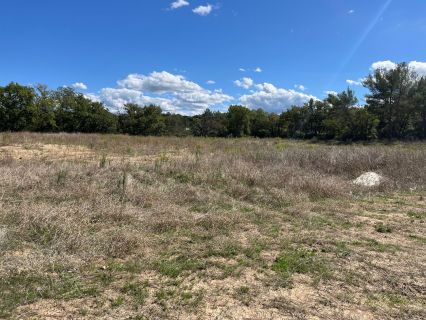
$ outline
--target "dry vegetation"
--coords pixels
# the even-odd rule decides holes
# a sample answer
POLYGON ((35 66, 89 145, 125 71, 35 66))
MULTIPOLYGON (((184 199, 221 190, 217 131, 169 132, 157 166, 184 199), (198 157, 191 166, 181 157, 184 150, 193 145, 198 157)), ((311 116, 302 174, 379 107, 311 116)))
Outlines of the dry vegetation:
POLYGON ((394 319, 424 319, 426 315, 426 143, 341 146, 279 140, 168 138, 149 138, 118 136, 50 134, 0 134, 0 318, 23 319, 394 319), (351 181, 365 171, 376 171, 387 179, 379 188, 365 189, 353 185, 351 181))

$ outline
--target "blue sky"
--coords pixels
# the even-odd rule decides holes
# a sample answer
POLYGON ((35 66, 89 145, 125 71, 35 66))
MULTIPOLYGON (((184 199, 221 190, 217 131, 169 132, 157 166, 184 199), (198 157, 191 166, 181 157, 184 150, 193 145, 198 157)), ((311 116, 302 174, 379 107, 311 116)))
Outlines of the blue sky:
POLYGON ((118 109, 127 102, 160 104, 167 111, 189 114, 201 113, 207 107, 216 110, 223 110, 231 103, 245 104, 252 108, 262 107, 270 111, 279 112, 294 103, 302 103, 311 97, 323 98, 326 91, 341 91, 350 84, 361 98, 366 91, 357 83, 370 72, 372 65, 392 68, 392 62, 408 61, 420 73, 426 73, 426 0, 297 0, 221 0, 84 0, 63 1, 53 0, 14 0, 2 2, 0 25, 0 86, 12 81, 24 84, 44 83, 53 88, 65 85, 72 86, 93 99, 102 101, 112 109, 118 109))

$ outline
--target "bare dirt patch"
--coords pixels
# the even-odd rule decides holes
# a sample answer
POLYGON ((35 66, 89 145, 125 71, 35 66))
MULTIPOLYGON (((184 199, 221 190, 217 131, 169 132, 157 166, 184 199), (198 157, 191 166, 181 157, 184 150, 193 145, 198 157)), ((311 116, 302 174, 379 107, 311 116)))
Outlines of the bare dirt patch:
POLYGON ((180 155, 175 152, 165 152, 159 155, 147 155, 121 154, 102 152, 97 151, 99 150, 93 150, 86 146, 72 145, 46 144, 36 144, 34 145, 12 145, 0 147, 0 160, 11 159, 18 161, 44 161, 67 162, 74 162, 99 163, 103 161, 109 165, 124 163, 142 164, 143 163, 151 163, 159 159, 178 158, 180 155))

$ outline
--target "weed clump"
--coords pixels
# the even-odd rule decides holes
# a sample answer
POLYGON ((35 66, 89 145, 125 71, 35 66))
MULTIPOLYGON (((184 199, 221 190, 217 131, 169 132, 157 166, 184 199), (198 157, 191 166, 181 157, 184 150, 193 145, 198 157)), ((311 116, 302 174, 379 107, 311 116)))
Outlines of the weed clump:
POLYGON ((330 269, 325 260, 315 253, 302 248, 293 248, 289 247, 282 252, 276 259, 273 264, 272 269, 278 273, 285 282, 289 282, 294 274, 308 274, 313 275, 316 281, 330 277, 330 269))

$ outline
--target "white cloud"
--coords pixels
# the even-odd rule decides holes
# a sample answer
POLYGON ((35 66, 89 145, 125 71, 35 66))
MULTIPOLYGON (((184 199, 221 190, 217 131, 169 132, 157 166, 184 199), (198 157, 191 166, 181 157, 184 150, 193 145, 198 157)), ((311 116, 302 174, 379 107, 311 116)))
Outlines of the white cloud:
POLYGON ((247 89, 248 89, 254 85, 254 83, 253 79, 246 77, 243 78, 239 80, 234 81, 234 84, 239 87, 241 87, 247 89))
POLYGON ((171 2, 170 9, 172 9, 172 10, 176 9, 186 6, 190 5, 189 4, 189 2, 185 0, 177 0, 172 3, 171 2))
POLYGON ((346 79, 346 83, 351 86, 361 86, 362 84, 362 79, 356 80, 352 80, 348 79, 347 81, 346 79))
POLYGON ((222 93, 222 92, 216 90, 213 92, 206 90, 201 91, 185 92, 178 95, 173 99, 174 103, 178 108, 178 112, 186 114, 199 114, 203 112, 208 108, 216 105, 220 105, 233 99, 232 97, 222 93))
POLYGON ((249 95, 244 95, 240 98, 240 102, 245 105, 253 109, 262 108, 267 111, 272 112, 279 113, 289 108, 294 105, 300 105, 307 102, 311 99, 317 99, 316 97, 300 92, 294 90, 290 90, 281 88, 276 88, 273 84, 267 83, 255 85, 257 91, 249 95))
POLYGON ((195 82, 191 82, 180 75, 175 75, 164 71, 162 72, 153 72, 149 75, 133 74, 128 75, 125 79, 117 81, 118 88, 104 88, 97 94, 91 94, 85 95, 90 99, 104 102, 106 106, 115 111, 120 111, 125 103, 135 103, 144 106, 144 105, 153 104, 161 106, 164 111, 183 114, 192 115, 201 113, 206 109, 212 106, 220 105, 233 99, 231 96, 225 94, 220 90, 211 91, 203 88, 195 82))
POLYGON ((217 83, 216 82, 212 80, 208 80, 206 83, 209 85, 213 85, 217 83))
MULTIPOLYGON (((387 61, 379 61, 372 64, 371 68, 374 70, 382 69, 385 70, 391 70, 396 68, 398 64, 389 60, 385 60, 387 61)), ((412 61, 408 63, 408 66, 420 76, 426 76, 426 62, 412 61)))
POLYGON ((201 16, 205 16, 209 15, 212 11, 213 10, 213 6, 209 4, 208 4, 204 6, 202 5, 194 9, 193 10, 194 13, 199 15, 201 16))
POLYGON ((416 71, 419 76, 426 76, 426 62, 411 61, 409 64, 410 67, 416 71))
POLYGON ((348 14, 353 14, 356 12, 354 11, 356 10, 352 9, 348 11, 348 14))
POLYGON ((73 88, 83 90, 87 90, 88 86, 81 82, 77 82, 73 84, 72 85, 73 88))
POLYGON ((161 72, 153 72, 148 76, 137 74, 130 74, 124 79, 117 82, 120 87, 156 93, 174 92, 191 91, 195 91, 202 90, 201 86, 193 82, 186 80, 184 76, 180 75, 175 75, 165 71, 161 72))
POLYGON ((254 69, 246 68, 241 68, 243 67, 239 68, 239 71, 242 72, 253 72, 260 73, 264 71, 259 67, 258 67, 254 69))
POLYGON ((328 95, 332 95, 336 96, 339 94, 335 91, 326 91, 325 93, 328 95))
POLYGON ((85 98, 90 100, 94 102, 101 102, 101 100, 99 96, 95 94, 89 93, 85 94, 84 95, 85 98))
POLYGON ((174 112, 175 108, 173 105, 172 100, 166 98, 162 98, 146 96, 143 92, 137 90, 125 88, 103 88, 100 93, 99 99, 103 102, 114 111, 120 111, 125 104, 129 103, 133 103, 138 104, 142 106, 152 104, 159 105, 166 111, 174 112))
POLYGON ((397 64, 389 60, 385 60, 387 61, 379 61, 372 64, 371 68, 374 70, 391 70, 396 68, 397 64))
POLYGON ((302 85, 295 85, 294 87, 297 89, 301 91, 305 91, 306 89, 306 87, 302 85))

